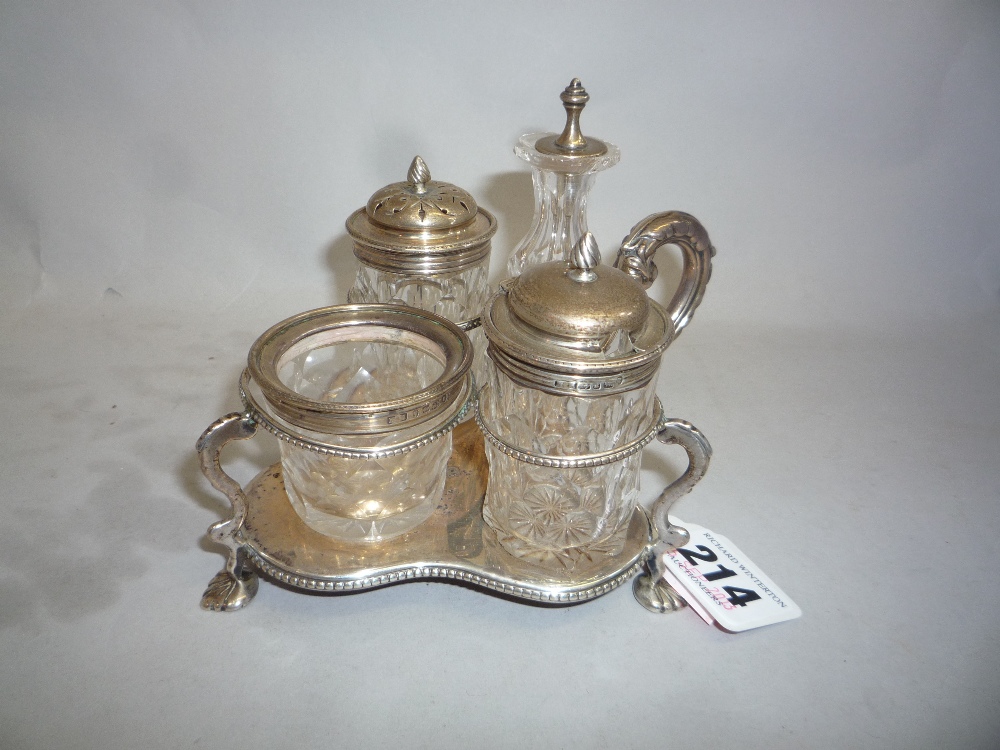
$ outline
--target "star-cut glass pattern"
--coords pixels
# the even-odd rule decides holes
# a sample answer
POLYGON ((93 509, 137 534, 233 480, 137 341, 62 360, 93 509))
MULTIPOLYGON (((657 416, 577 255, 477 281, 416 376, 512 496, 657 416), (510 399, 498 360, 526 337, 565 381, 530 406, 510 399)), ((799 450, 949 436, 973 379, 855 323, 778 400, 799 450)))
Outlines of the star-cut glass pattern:
MULTIPOLYGON (((549 468, 516 460, 487 443, 490 479, 484 506, 484 517, 507 552, 538 564, 570 569, 579 564, 622 552, 629 520, 638 501, 640 454, 599 467, 566 469, 549 468)), ((653 416, 655 381, 641 388, 621 395, 593 397, 556 396, 520 386, 494 368, 490 368, 490 397, 481 402, 484 420, 503 441, 529 453, 567 457, 612 450, 632 440, 647 429, 653 416)))

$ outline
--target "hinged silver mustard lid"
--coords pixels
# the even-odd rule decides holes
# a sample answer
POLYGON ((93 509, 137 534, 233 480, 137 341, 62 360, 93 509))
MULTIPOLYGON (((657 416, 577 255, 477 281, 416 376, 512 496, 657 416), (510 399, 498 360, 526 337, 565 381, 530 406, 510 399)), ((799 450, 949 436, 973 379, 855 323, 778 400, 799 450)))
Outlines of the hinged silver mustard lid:
POLYGON ((521 321, 546 334, 571 340, 573 348, 585 348, 595 351, 604 349, 602 342, 619 332, 634 333, 640 329, 648 317, 649 301, 643 289, 629 275, 611 267, 600 265, 600 254, 592 235, 588 232, 575 246, 568 265, 560 262, 543 264, 527 269, 508 289, 508 303, 514 315, 521 321))
POLYGON ((673 337, 673 327, 665 310, 647 296, 640 283, 625 272, 600 263, 600 253, 592 235, 588 231, 575 246, 568 263, 557 261, 535 266, 505 283, 487 306, 483 324, 490 343, 489 353, 497 367, 518 383, 552 393, 605 395, 629 390, 645 385, 656 371, 660 355, 673 337))
POLYGON ((460 271, 483 259, 490 253, 490 240, 497 228, 496 218, 480 206, 468 192, 450 183, 433 180, 428 167, 419 155, 411 162, 406 182, 392 183, 373 194, 365 207, 354 212, 346 222, 347 230, 355 241, 354 252, 361 262, 378 269, 392 272, 426 274, 460 271))

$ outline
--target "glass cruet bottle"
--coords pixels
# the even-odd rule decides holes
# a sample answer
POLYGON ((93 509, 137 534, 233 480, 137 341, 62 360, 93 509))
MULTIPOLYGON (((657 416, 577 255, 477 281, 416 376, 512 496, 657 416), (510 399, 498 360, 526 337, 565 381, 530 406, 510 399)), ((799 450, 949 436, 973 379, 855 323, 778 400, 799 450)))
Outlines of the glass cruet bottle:
POLYGON ((517 276, 530 266, 555 260, 567 260, 573 247, 588 230, 586 213, 588 196, 597 173, 618 164, 620 152, 616 145, 591 137, 585 137, 580 130, 580 115, 590 97, 578 78, 574 78, 560 96, 566 111, 566 124, 562 133, 529 133, 521 136, 515 147, 515 154, 531 166, 535 200, 534 214, 531 229, 513 250, 507 265, 508 276, 517 276))

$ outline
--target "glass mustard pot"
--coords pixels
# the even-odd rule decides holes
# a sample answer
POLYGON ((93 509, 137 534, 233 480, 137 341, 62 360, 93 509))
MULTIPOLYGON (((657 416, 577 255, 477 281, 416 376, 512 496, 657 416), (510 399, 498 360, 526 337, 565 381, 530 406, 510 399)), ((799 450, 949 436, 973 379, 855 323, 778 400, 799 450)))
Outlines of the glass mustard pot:
POLYGON ((498 228, 495 217, 479 205, 467 191, 449 183, 433 180, 424 159, 416 155, 410 166, 406 181, 390 184, 373 194, 364 208, 358 209, 347 220, 346 227, 354 242, 354 252, 360 264, 354 284, 347 295, 350 303, 398 303, 433 312, 454 322, 468 332, 478 355, 472 371, 481 380, 485 339, 478 327, 480 314, 491 293, 487 282, 492 238, 498 228))
POLYGON ((491 366, 479 401, 478 421, 486 438, 489 478, 483 516, 509 554, 549 567, 568 568, 621 552, 625 531, 638 503, 640 450, 653 439, 682 445, 689 455, 689 470, 661 494, 650 513, 660 542, 671 547, 685 544, 688 532, 670 524, 666 514, 671 504, 701 480, 712 452, 703 436, 687 422, 665 418, 655 392, 661 354, 687 324, 710 276, 713 250, 703 226, 685 214, 674 214, 671 228, 621 249, 614 268, 602 265, 596 242, 588 232, 575 246, 568 262, 553 261, 532 267, 503 283, 483 314, 491 366), (644 289, 655 275, 655 249, 668 242, 681 245, 686 263, 680 287, 666 309, 648 297, 644 289))

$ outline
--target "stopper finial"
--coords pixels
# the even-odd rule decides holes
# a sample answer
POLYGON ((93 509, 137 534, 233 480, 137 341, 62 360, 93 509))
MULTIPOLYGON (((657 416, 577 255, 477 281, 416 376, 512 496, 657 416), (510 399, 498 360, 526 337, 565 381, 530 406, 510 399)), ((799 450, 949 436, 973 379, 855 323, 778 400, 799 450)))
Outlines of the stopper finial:
POLYGON ((562 133, 555 141, 556 146, 571 151, 576 151, 587 147, 587 141, 580 129, 579 119, 583 109, 590 98, 579 78, 574 78, 560 95, 567 117, 566 124, 562 133))
POLYGON ((570 254, 570 269, 568 273, 573 280, 580 282, 589 282, 597 279, 597 274, 593 269, 601 264, 601 256, 597 243, 592 233, 586 232, 575 244, 570 254))
POLYGON ((414 157, 409 168, 407 176, 408 181, 413 185, 418 193, 423 193, 426 189, 426 183, 431 180, 429 169, 423 159, 418 155, 414 157))
POLYGON ((608 145, 596 138, 585 138, 580 129, 579 119, 583 109, 590 97, 578 78, 574 78, 560 95, 566 114, 566 124, 561 135, 547 134, 536 141, 535 148, 539 153, 578 158, 601 156, 608 152, 608 145))

